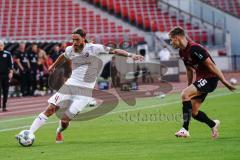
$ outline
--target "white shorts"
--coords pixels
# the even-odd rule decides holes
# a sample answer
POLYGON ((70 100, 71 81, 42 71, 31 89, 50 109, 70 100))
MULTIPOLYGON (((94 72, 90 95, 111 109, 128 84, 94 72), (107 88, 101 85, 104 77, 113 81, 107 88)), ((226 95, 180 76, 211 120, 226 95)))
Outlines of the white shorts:
MULTIPOLYGON (((67 113, 70 113, 71 115, 72 116, 68 115, 70 119, 71 118, 76 115, 86 107, 92 99, 92 97, 83 95, 73 94, 71 87, 68 87, 66 92, 66 90, 63 92, 65 93, 61 93, 61 89, 57 92, 51 97, 48 99, 48 103, 58 106, 61 109, 65 108, 67 113)), ((65 84, 65 89, 66 89, 66 85, 65 84)))

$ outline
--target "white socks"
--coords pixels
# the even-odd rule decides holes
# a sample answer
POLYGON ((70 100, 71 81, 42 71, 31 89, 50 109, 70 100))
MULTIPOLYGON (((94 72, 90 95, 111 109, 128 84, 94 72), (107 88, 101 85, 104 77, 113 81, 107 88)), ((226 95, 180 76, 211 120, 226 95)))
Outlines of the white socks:
POLYGON ((44 113, 40 113, 38 117, 34 120, 30 128, 30 132, 35 133, 39 128, 45 124, 48 118, 44 113))
POLYGON ((61 119, 59 122, 59 125, 57 129, 57 133, 59 133, 63 131, 63 129, 61 123, 61 119))

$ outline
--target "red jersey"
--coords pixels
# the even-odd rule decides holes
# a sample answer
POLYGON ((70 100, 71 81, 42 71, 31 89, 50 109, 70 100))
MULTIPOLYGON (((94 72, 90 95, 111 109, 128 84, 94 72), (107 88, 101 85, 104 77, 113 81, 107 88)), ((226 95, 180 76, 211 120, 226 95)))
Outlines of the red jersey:
POLYGON ((186 66, 191 66, 196 72, 196 80, 203 79, 201 78, 205 78, 218 77, 208 69, 209 68, 202 63, 208 58, 210 58, 213 63, 214 63, 208 51, 202 46, 201 45, 194 42, 189 41, 186 48, 184 49, 180 49, 179 52, 180 57, 183 61, 186 66))

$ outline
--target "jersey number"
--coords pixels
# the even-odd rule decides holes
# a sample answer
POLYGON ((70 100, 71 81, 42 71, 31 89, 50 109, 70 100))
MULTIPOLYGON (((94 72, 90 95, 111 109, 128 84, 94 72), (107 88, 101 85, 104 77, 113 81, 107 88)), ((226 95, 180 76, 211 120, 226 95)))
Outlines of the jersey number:
POLYGON ((205 79, 201 79, 199 80, 198 81, 198 82, 201 87, 205 85, 206 83, 207 85, 207 80, 205 79))

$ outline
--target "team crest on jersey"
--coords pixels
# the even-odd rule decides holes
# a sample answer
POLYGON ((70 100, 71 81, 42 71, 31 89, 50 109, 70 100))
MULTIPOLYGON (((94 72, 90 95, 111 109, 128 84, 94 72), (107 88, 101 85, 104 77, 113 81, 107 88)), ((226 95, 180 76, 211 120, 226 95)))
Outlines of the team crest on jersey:
POLYGON ((85 57, 89 57, 89 53, 87 51, 84 55, 85 57))

